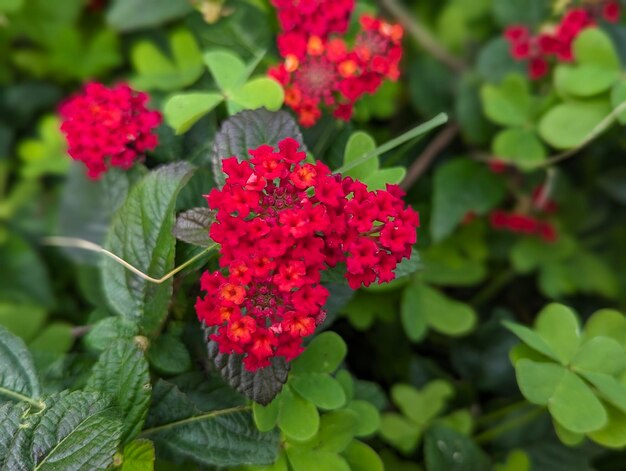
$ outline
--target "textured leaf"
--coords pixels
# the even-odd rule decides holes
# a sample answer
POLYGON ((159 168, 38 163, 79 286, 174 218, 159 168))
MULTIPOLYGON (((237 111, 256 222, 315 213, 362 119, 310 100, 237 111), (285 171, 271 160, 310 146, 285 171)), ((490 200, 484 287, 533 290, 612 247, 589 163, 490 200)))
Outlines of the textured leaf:
POLYGON ((0 370, 0 401, 3 401, 13 393, 25 396, 29 398, 38 398, 40 394, 40 387, 36 372, 33 363, 32 357, 22 340, 9 332, 4 327, 0 326, 0 364, 2 367, 0 370))
POLYGON ((469 211, 481 215, 498 205, 505 195, 506 190, 502 179, 490 172, 488 168, 484 165, 466 158, 458 158, 443 165, 438 168, 434 178, 433 212, 431 218, 431 235, 435 241, 439 241, 450 235, 455 228, 469 211))
POLYGON ((133 439, 140 431, 147 415, 151 392, 151 386, 148 365, 141 350, 134 341, 124 340, 118 340, 102 353, 93 370, 87 385, 88 389, 104 392, 114 397, 124 416, 124 428, 122 436, 122 442, 127 442, 133 439))
POLYGON ((162 23, 173 20, 193 11, 191 4, 185 0, 114 0, 107 13, 107 23, 119 31, 132 31, 156 26, 162 23))
MULTIPOLYGON (((278 394, 286 383, 290 365, 281 357, 273 358, 270 366, 251 372, 246 369, 243 363, 243 355, 235 354, 223 354, 219 352, 219 347, 215 341, 207 340, 208 356, 223 379, 233 388, 248 398, 263 405, 269 404, 278 394)), ((204 327, 205 337, 207 339, 216 329, 204 327)))
MULTIPOLYGON (((214 177, 219 187, 226 181, 221 166, 221 161, 234 155, 240 160, 249 160, 248 150, 254 149, 263 144, 276 146, 279 141, 288 137, 293 138, 299 142, 303 142, 302 134, 293 118, 287 113, 283 111, 273 112, 263 109, 248 111, 243 111, 224 121, 220 130, 215 138, 211 155, 211 159, 213 166, 214 177)), ((302 143, 302 150, 307 150, 302 143)))
MULTIPOLYGON (((159 168, 145 176, 131 191, 126 201, 116 214, 108 234, 106 248, 150 276, 159 277, 172 270, 174 264, 175 240, 171 233, 174 222, 174 209, 176 198, 182 187, 192 175, 193 169, 189 164, 182 162, 159 168)), ((144 280, 109 258, 104 258, 102 264, 102 276, 104 289, 109 305, 117 314, 137 320, 149 334, 158 329, 167 312, 169 302, 172 291, 172 279, 160 284, 155 284, 144 280)))
POLYGON ((200 208, 191 209, 182 213, 177 216, 173 231, 174 236, 178 239, 193 245, 208 247, 215 244, 209 236, 209 229, 211 225, 215 220, 215 212, 207 208, 200 208))
POLYGON ((151 342, 147 354, 147 358, 151 365, 159 372, 170 375, 175 374, 180 374, 191 369, 191 358, 186 346, 181 340, 172 334, 167 333, 158 337, 151 342))
POLYGON ((23 422, 17 434, 13 437, 13 441, 8 453, 0 455, 0 469, 31 469, 39 471, 55 471, 104 470, 110 465, 119 442, 122 426, 115 409, 111 407, 109 399, 98 393, 77 392, 64 392, 49 397, 46 401, 46 408, 41 412, 22 417, 23 422))
POLYGON ((84 338, 84 341, 88 348, 98 351, 102 351, 106 349, 117 340, 122 339, 131 339, 138 334, 138 327, 136 323, 129 319, 122 317, 106 317, 94 325, 84 338))
POLYGON ((228 467, 241 465, 270 464, 276 460, 278 453, 278 436, 274 433, 262 433, 257 430, 252 420, 251 414, 240 407, 225 409, 208 409, 212 402, 224 396, 223 391, 211 401, 201 402, 197 400, 197 394, 191 395, 186 394, 173 384, 160 379, 155 385, 153 392, 153 398, 146 429, 142 432, 154 441, 157 449, 175 457, 179 460, 190 459, 202 464, 228 467))
POLYGON ((143 439, 138 439, 129 443, 124 447, 123 454, 123 461, 121 471, 151 471, 154 469, 155 455, 155 451, 153 443, 149 440, 143 439))

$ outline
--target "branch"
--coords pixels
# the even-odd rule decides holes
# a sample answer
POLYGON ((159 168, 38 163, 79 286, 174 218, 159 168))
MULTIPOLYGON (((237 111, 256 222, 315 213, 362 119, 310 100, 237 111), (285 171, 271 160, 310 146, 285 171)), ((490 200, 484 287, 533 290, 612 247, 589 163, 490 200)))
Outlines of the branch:
POLYGON ((456 136, 459 131, 459 126, 455 123, 450 123, 432 140, 417 159, 413 163, 408 170, 406 177, 399 185, 406 190, 410 188, 428 168, 434 160, 448 145, 456 136))
POLYGON ((414 14, 408 11, 395 0, 380 0, 380 3, 387 9, 422 48, 439 61, 455 72, 463 72, 467 69, 467 65, 460 59, 456 57, 443 47, 429 31, 420 24, 414 14))

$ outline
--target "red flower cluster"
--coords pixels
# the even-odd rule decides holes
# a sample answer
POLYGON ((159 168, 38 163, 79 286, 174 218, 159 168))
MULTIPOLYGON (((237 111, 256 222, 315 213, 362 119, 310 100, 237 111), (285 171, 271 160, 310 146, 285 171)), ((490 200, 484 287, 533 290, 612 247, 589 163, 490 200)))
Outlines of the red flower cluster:
POLYGON ((111 165, 127 169, 146 151, 154 149, 158 143, 157 135, 151 132, 162 122, 160 112, 148 110, 146 104, 148 97, 145 93, 133 91, 127 84, 121 84, 108 88, 99 83, 88 83, 82 93, 71 98, 60 106, 59 111, 63 121, 61 128, 67 139, 69 155, 75 160, 81 161, 87 166, 89 178, 98 179, 111 165))
POLYGON ((342 37, 325 38, 317 35, 306 36, 296 32, 289 32, 278 38, 279 53, 284 57, 284 62, 269 71, 269 75, 280 83, 285 90, 285 103, 293 109, 298 115, 300 123, 304 126, 312 126, 321 116, 321 106, 331 108, 335 117, 346 120, 351 117, 354 103, 365 93, 374 93, 385 79, 396 80, 399 76, 399 65, 402 55, 401 39, 403 34, 401 26, 387 23, 379 19, 364 15, 360 20, 361 29, 352 47, 348 46, 342 37))
POLYGON ((271 0, 272 5, 277 9, 277 14, 282 32, 281 36, 300 37, 305 44, 309 35, 314 35, 326 39, 330 33, 343 33, 347 30, 351 13, 355 4, 354 0, 271 0))
POLYGON ((346 277, 353 288, 370 284, 377 279, 380 283, 392 280, 398 262, 410 256, 412 244, 416 242, 417 213, 404 205, 400 188, 390 185, 386 191, 369 192, 363 183, 334 174, 322 163, 303 163, 306 154, 298 150, 300 143, 289 137, 278 144, 278 151, 266 144, 250 151, 251 161, 239 162, 233 157, 223 160, 223 170, 228 176, 222 190, 214 189, 207 197, 209 206, 218 212, 210 230, 211 237, 221 245, 220 265, 228 271, 227 275, 217 272, 203 274, 200 287, 208 294, 196 302, 197 317, 207 325, 219 328, 211 337, 223 353, 245 354, 244 365, 250 372, 268 365, 272 357, 282 356, 291 361, 302 352, 302 338, 312 334, 325 317, 323 308, 329 293, 320 283, 321 272, 342 262, 346 262, 346 277))
POLYGON ((558 62, 569 62, 573 60, 572 45, 579 33, 583 30, 596 25, 595 17, 600 16, 610 22, 618 22, 620 15, 620 4, 614 0, 610 0, 602 3, 597 11, 590 8, 576 8, 569 10, 551 32, 543 32, 533 37, 528 27, 521 25, 515 25, 508 27, 505 31, 505 36, 510 44, 510 51, 513 58, 520 61, 527 61, 529 77, 534 80, 542 78, 549 72, 552 57, 558 62))
POLYGON ((495 230, 504 230, 516 233, 528 235, 537 235, 547 242, 553 242, 557 240, 558 235, 553 225, 548 222, 539 220, 531 216, 513 212, 509 213, 503 210, 495 210, 490 215, 490 225, 495 230))

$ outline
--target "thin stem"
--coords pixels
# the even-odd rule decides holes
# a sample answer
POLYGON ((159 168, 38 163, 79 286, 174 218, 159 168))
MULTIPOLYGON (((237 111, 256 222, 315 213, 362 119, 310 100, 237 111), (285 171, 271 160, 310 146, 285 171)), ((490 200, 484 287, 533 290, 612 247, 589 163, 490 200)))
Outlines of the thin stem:
POLYGON ((335 171, 334 173, 340 174, 352 169, 375 157, 380 155, 417 137, 421 137, 433 129, 444 124, 448 121, 448 116, 444 113, 440 113, 432 119, 419 125, 395 138, 367 153, 361 157, 344 165, 335 171))
POLYGON ((160 278, 154 278, 144 273, 140 270, 113 253, 105 249, 99 245, 83 239, 68 237, 46 237, 41 240, 44 245, 79 248, 100 253, 112 259, 132 272, 141 278, 156 284, 160 284, 166 281, 199 259, 219 244, 213 244, 184 263, 160 278))
POLYGON ((451 54, 445 47, 441 45, 433 35, 417 20, 416 15, 408 11, 395 0, 380 0, 380 3, 388 10, 413 38, 420 46, 436 59, 452 70, 459 73, 463 72, 467 69, 467 65, 460 59, 451 54))
POLYGON ((45 408, 45 404, 42 402, 21 394, 2 387, 0 387, 0 394, 5 396, 10 397, 21 402, 26 402, 36 407, 41 410, 45 408))
POLYGON ((557 173, 555 167, 551 167, 547 169, 545 184, 543 184, 535 202, 535 207, 540 210, 544 209, 553 191, 557 173))
POLYGON ((474 437, 474 441, 478 444, 489 442, 507 432, 530 422, 544 412, 544 408, 536 407, 527 413, 510 420, 488 430, 474 437))
POLYGON ((420 155, 413 163, 410 167, 405 178, 399 185, 406 190, 412 186, 428 168, 434 160, 448 145, 456 136, 459 131, 459 126, 455 123, 449 123, 429 144, 420 155))
POLYGON ((140 435, 144 436, 163 431, 169 429, 200 421, 211 419, 220 416, 250 410, 251 406, 239 406, 231 408, 213 411, 166 424, 146 429, 142 431, 140 435))
POLYGON ((476 419, 475 424, 477 427, 484 424, 491 422, 499 418, 507 415, 512 412, 525 407, 532 406, 526 400, 522 400, 505 406, 483 415, 476 419))

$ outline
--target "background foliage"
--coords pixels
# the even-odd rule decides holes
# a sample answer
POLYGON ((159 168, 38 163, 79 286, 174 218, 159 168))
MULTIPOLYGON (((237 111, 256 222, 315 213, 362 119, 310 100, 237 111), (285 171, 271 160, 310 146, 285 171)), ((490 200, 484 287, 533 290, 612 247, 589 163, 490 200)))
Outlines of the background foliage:
POLYGON ((263 107, 275 112, 283 107, 284 92, 265 72, 277 62, 275 11, 266 0, 124 0, 98 1, 0 0, 0 467, 8 469, 174 469, 411 471, 542 470, 621 470, 626 459, 626 179, 624 125, 626 121, 626 28, 623 21, 581 31, 573 45, 573 62, 557 64, 542 80, 530 81, 524 63, 512 58, 502 30, 515 23, 547 29, 580 2, 537 0, 435 0, 359 2, 356 11, 376 11, 406 28, 401 79, 360 100, 350 123, 324 116, 316 126, 300 131, 289 113, 239 112, 263 107), (290 369, 275 364, 270 379, 240 377, 236 367, 206 348, 194 311, 200 271, 218 264, 206 254, 162 284, 142 280, 109 259, 79 249, 50 247, 43 239, 51 235, 82 238, 105 247, 156 279, 210 247, 205 228, 210 220, 202 195, 223 182, 219 159, 286 136, 301 137, 312 156, 365 182, 371 190, 400 182, 422 219, 415 256, 392 283, 352 292, 337 279, 325 280, 331 292, 327 322, 290 369), (84 168, 68 159, 56 112, 58 104, 90 78, 112 84, 120 79, 151 94, 151 106, 164 112, 158 149, 127 173, 114 169, 96 183, 86 178, 84 168), (502 213, 534 218, 554 229, 548 236, 496 223, 502 213), (393 139, 443 111, 450 121, 426 138, 393 139), (254 404, 236 391, 262 391, 254 404), (231 387, 216 373, 214 363, 231 376, 231 387), (370 152, 378 155, 357 165, 353 162, 370 152))

